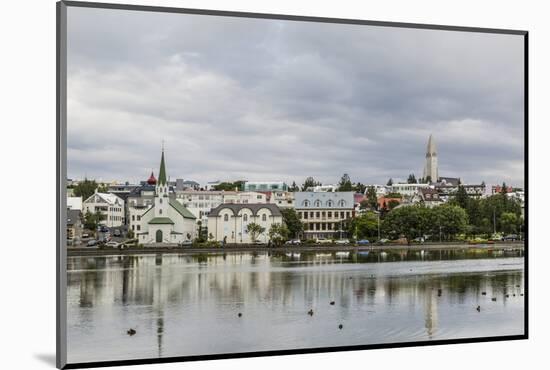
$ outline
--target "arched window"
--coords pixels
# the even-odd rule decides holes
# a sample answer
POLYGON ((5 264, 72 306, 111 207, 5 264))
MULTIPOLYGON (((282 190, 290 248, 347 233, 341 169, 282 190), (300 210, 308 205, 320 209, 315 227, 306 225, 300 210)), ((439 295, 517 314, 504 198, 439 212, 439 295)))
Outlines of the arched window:
POLYGON ((159 214, 162 214, 162 209, 159 209, 159 214))
POLYGON ((243 221, 246 222, 248 221, 248 216, 249 215, 245 214, 243 216, 243 221))
POLYGON ((314 206, 317 207, 321 207, 321 202, 320 200, 317 200, 314 202, 314 206))
POLYGON ((332 200, 328 200, 327 203, 327 207, 333 207, 333 201, 332 200))
POLYGON ((302 204, 303 204, 304 207, 309 207, 310 205, 310 204, 309 200, 304 200, 302 204))
POLYGON ((338 202, 338 206, 342 208, 346 206, 346 203, 343 199, 338 202))
POLYGON ((262 216, 262 221, 264 221, 264 223, 267 219, 265 212, 262 216))
POLYGON ((163 200, 161 197, 159 200, 160 204, 162 204, 163 200))
POLYGON ((224 217, 224 221, 226 221, 227 223, 228 219, 228 214, 225 214, 224 217))

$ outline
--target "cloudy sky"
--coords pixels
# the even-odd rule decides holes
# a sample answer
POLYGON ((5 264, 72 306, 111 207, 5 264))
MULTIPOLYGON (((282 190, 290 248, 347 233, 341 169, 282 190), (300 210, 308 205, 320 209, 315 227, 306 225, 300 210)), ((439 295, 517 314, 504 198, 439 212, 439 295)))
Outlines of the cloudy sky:
POLYGON ((325 183, 336 183, 344 172, 362 183, 384 183, 390 178, 404 179, 412 172, 421 177, 428 134, 433 133, 438 148, 440 176, 460 177, 466 182, 508 183, 523 186, 524 157, 523 102, 523 36, 366 26, 80 8, 68 8, 68 178, 90 178, 136 182, 147 178, 152 168, 157 175, 163 139, 169 176, 205 182, 216 180, 281 180, 300 183, 309 175, 325 183))

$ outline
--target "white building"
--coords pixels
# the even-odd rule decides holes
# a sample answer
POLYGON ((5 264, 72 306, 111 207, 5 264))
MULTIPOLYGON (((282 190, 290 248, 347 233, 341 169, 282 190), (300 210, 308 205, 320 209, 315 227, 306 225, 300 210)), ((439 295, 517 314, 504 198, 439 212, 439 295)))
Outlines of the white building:
POLYGON ((269 240, 269 230, 273 224, 282 224, 283 221, 281 212, 277 206, 273 204, 222 204, 211 211, 208 220, 208 234, 213 236, 214 240, 231 244, 252 243, 252 239, 246 227, 251 223, 259 224, 266 230, 257 237, 257 241, 267 243, 269 240))
POLYGON ((389 186, 391 193, 398 193, 404 196, 410 197, 419 194, 421 189, 433 188, 433 186, 426 184, 418 184, 412 183, 414 184, 404 183, 396 183, 389 186))
POLYGON ((225 192, 223 198, 223 204, 267 204, 267 198, 265 193, 248 191, 242 192, 225 192))
POLYGON ((328 185, 319 185, 311 187, 309 187, 305 190, 308 192, 336 192, 340 186, 336 185, 326 184, 328 185))
POLYGON ((67 208, 73 210, 78 210, 82 212, 83 208, 83 204, 82 197, 69 197, 71 196, 67 197, 67 208))
POLYGON ((182 191, 176 191, 176 200, 184 206, 195 216, 197 221, 202 221, 202 225, 206 225, 210 211, 223 203, 224 195, 225 191, 203 191, 186 190, 182 191))
POLYGON ((125 220, 124 216, 125 212, 124 200, 113 194, 107 193, 99 193, 96 188, 95 193, 83 202, 83 211, 85 215, 87 212, 94 213, 99 212, 103 215, 103 219, 99 223, 108 227, 116 227, 124 225, 125 220))
POLYGON ((269 194, 269 196, 268 203, 275 204, 280 208, 294 208, 295 203, 294 202, 294 192, 284 191, 274 191, 269 194))
POLYGON ((163 150, 161 158, 159 177, 155 187, 155 193, 152 206, 139 216, 140 222, 139 227, 140 231, 136 231, 136 235, 140 244, 152 244, 156 245, 169 244, 175 244, 184 241, 193 239, 196 234, 195 216, 179 202, 169 196, 169 187, 166 174, 164 155, 163 150))

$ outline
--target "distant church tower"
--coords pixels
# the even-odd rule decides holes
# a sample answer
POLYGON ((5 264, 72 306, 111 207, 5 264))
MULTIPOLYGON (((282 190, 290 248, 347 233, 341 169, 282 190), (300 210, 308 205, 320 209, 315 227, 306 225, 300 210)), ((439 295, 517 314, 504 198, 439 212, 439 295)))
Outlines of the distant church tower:
POLYGON ((430 134, 427 147, 426 156, 426 160, 423 174, 423 178, 426 179, 430 177, 431 182, 437 182, 439 177, 438 174, 438 165, 436 147, 435 142, 431 134, 430 134))

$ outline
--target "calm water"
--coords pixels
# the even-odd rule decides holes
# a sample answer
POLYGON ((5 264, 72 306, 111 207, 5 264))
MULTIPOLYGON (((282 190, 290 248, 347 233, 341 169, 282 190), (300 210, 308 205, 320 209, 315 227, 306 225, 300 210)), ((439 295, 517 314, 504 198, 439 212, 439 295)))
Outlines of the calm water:
POLYGON ((70 363, 81 362, 319 347, 523 334, 523 257, 520 252, 431 252, 370 253, 366 255, 315 253, 296 255, 257 253, 239 253, 196 255, 151 255, 95 257, 69 257, 68 262, 68 359, 70 363), (125 333, 131 327, 138 333, 131 337, 125 333), (306 314, 312 308, 313 316, 306 314))

